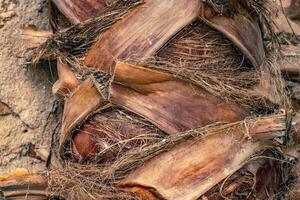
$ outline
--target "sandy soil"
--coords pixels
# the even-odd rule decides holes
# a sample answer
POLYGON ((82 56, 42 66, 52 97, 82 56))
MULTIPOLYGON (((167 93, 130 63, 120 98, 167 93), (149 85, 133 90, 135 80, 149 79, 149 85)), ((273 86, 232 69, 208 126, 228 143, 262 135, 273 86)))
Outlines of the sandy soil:
POLYGON ((55 78, 48 65, 26 67, 24 56, 26 52, 26 46, 20 32, 20 27, 25 24, 31 24, 35 25, 39 28, 48 28, 47 13, 47 0, 0 0, 0 175, 5 174, 17 168, 26 168, 30 170, 38 170, 44 167, 45 163, 37 159, 30 157, 30 150, 34 149, 48 151, 52 133, 57 123, 57 118, 53 112, 55 99, 51 93, 51 87, 55 78))

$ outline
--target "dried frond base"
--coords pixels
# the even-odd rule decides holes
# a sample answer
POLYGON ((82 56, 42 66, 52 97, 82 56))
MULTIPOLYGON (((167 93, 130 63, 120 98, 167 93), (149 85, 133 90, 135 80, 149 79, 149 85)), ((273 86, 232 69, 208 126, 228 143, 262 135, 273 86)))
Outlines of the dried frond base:
MULTIPOLYGON (((263 143, 271 139, 284 136, 283 132, 285 129, 285 115, 279 115, 263 118, 251 119, 235 123, 223 125, 218 125, 196 129, 171 137, 166 137, 159 140, 161 141, 151 144, 144 144, 140 146, 134 147, 124 153, 119 154, 115 159, 111 160, 102 161, 97 164, 77 164, 70 162, 62 169, 53 170, 49 172, 49 188, 54 192, 66 196, 79 192, 79 195, 102 197, 118 199, 128 198, 134 194, 127 193, 118 187, 121 181, 123 187, 126 182, 134 177, 134 175, 129 175, 129 179, 127 178, 128 174, 145 173, 147 174, 147 170, 140 169, 148 166, 146 165, 157 166, 150 163, 158 161, 164 163, 164 157, 179 149, 184 146, 185 152, 199 149, 203 154, 202 148, 212 147, 211 145, 214 140, 222 141, 226 138, 238 137, 237 140, 230 140, 234 148, 228 148, 229 151, 242 151, 245 153, 242 149, 254 145, 249 156, 246 156, 244 160, 238 164, 239 168, 249 161, 254 162, 255 158, 251 157, 260 152, 263 148, 263 143), (206 144, 200 148, 191 148, 197 143, 201 143, 206 144), (246 139, 250 137, 253 139, 246 139)), ((215 163, 227 160, 224 164, 230 164, 226 156, 234 154, 229 152, 213 159, 215 163)), ((173 168, 175 173, 180 172, 175 170, 179 165, 174 163, 173 168)), ((204 193, 198 193, 199 197, 207 193, 207 189, 203 189, 204 193)), ((186 159, 194 159, 191 153, 191 158, 187 155, 182 158, 186 159)), ((228 172, 221 180, 226 178, 232 172, 228 172)), ((173 162, 179 162, 183 159, 174 159, 173 162)), ((169 168, 170 163, 166 162, 166 166, 160 166, 169 168)), ((157 176, 162 178, 169 174, 160 174, 164 176, 157 176)), ((159 183, 153 187, 159 189, 159 183)), ((209 157, 204 160, 209 160, 210 153, 206 155, 209 157)), ((271 155, 275 160, 279 157, 271 155)), ((152 178, 156 175, 152 170, 152 178)), ((183 189, 186 185, 178 185, 183 189)), ((198 174, 202 172, 204 169, 197 171, 198 174)), ((112 151, 108 147, 107 152, 112 151)), ((177 156, 182 154, 173 154, 177 156)), ((267 142, 267 146, 271 145, 267 142)), ((159 169, 158 173, 162 173, 159 169)), ((213 183, 210 187, 214 186, 213 183)), ((220 165, 221 169, 223 165, 220 165)))

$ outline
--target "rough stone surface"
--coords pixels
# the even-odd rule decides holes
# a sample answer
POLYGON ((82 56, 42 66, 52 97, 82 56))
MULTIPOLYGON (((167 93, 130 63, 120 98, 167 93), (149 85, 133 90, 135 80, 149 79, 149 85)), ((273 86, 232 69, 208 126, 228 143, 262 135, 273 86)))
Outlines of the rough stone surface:
POLYGON ((32 157, 28 150, 35 146, 35 150, 41 149, 49 149, 52 133, 57 123, 56 116, 52 114, 55 99, 51 93, 51 88, 55 78, 48 65, 33 66, 29 67, 25 65, 26 46, 20 31, 21 26, 30 24, 35 25, 39 28, 48 29, 47 8, 47 0, 0 0, 0 175, 6 174, 18 168, 25 168, 31 170, 42 170, 46 163, 32 157))

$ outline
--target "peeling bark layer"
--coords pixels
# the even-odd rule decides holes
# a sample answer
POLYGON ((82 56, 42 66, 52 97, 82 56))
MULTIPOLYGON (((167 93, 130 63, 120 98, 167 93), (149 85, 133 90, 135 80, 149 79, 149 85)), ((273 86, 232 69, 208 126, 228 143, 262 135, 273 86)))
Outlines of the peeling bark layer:
POLYGON ((28 175, 22 175, 14 176, 16 175, 11 176, 4 180, 0 180, 0 196, 2 192, 3 196, 4 194, 4 199, 15 200, 25 199, 32 200, 43 200, 47 199, 51 195, 50 194, 46 192, 47 184, 47 183, 46 179, 41 176, 37 175, 32 175, 26 174, 28 175))
POLYGON ((202 11, 201 18, 209 25, 213 28, 221 32, 237 46, 251 62, 254 66, 258 68, 263 62, 265 58, 265 52, 261 33, 260 28, 256 20, 255 20, 247 14, 236 14, 232 18, 224 16, 210 16, 208 19, 205 15, 205 10, 209 9, 202 5, 202 11))
POLYGON ((204 126, 213 123, 222 121, 231 122, 238 121, 246 116, 246 112, 236 105, 225 102, 202 89, 189 83, 180 80, 168 74, 138 66, 121 63, 117 63, 114 79, 111 90, 111 102, 116 105, 142 116, 154 124, 162 130, 169 134, 174 134, 191 129, 204 126))
POLYGON ((225 197, 231 199, 247 199, 251 200, 258 199, 274 199, 277 193, 280 189, 280 182, 282 171, 287 169, 282 169, 280 161, 269 159, 273 158, 273 154, 267 151, 262 158, 253 159, 252 161, 241 169, 216 186, 204 195, 207 199, 212 200, 223 200, 225 197))
MULTIPOLYGON (((132 123, 133 118, 119 120, 121 115, 114 109, 106 109, 114 106, 136 115, 153 125, 163 133, 167 133, 171 137, 189 130, 196 131, 201 127, 220 122, 231 123, 244 119, 250 113, 239 105, 223 100, 208 89, 199 87, 189 79, 179 78, 174 74, 135 65, 119 62, 129 60, 144 61, 152 56, 163 55, 163 47, 181 30, 199 17, 212 28, 223 34, 231 41, 228 45, 233 50, 235 45, 242 53, 246 59, 247 67, 242 59, 241 64, 232 68, 245 68, 245 72, 255 68, 259 71, 265 59, 265 54, 260 27, 255 19, 244 13, 237 12, 231 17, 218 15, 198 0, 172 0, 168 1, 152 0, 145 0, 145 3, 137 7, 117 22, 107 31, 101 34, 86 55, 84 63, 90 70, 91 76, 80 84, 72 72, 60 62, 58 68, 60 79, 54 86, 54 92, 71 93, 70 98, 66 101, 63 118, 62 135, 60 142, 60 152, 62 156, 69 150, 77 152, 84 159, 95 158, 99 153, 102 157, 98 161, 106 164, 115 158, 123 151, 122 147, 110 149, 111 141, 114 146, 115 140, 130 141, 125 148, 129 149, 138 147, 141 143, 134 139, 146 132, 154 134, 139 123, 132 123), (109 76, 104 85, 101 81, 109 76), (95 75, 99 73, 99 81, 95 75)), ((283 137, 286 129, 286 115, 278 115, 270 117, 260 118, 237 123, 224 125, 214 129, 210 128, 204 136, 187 140, 147 162, 119 183, 120 187, 144 199, 196 199, 205 194, 214 187, 243 167, 250 160, 252 156, 276 145, 273 139, 283 137)), ((52 0, 62 12, 74 25, 92 16, 105 12, 107 5, 102 1, 62 1, 52 0)), ((248 170, 257 177, 256 187, 260 200, 269 197, 269 193, 265 189, 270 185, 275 184, 274 188, 278 186, 276 178, 261 178, 267 173, 269 177, 278 175, 272 163, 262 162, 255 162, 248 170)), ((224 186, 224 195, 230 194, 242 185, 246 178, 237 176, 230 184, 224 186)), ((228 1, 229 5, 234 8, 240 4, 247 9, 251 9, 250 1, 228 1)), ((189 53, 198 56, 209 56, 205 50, 189 53)), ((254 83, 247 79, 247 84, 253 87, 254 83)), ((217 199, 223 197, 215 194, 212 198, 217 199)), ((191 45, 199 46, 204 44, 198 42, 191 45)), ((227 80, 235 78, 231 75, 227 80)), ((273 196, 275 190, 270 190, 273 196)), ((214 69, 218 73, 218 66, 214 69)))
POLYGON ((70 137, 76 127, 77 126, 88 118, 89 116, 107 103, 99 92, 96 88, 93 82, 92 78, 89 78, 78 87, 76 91, 72 95, 65 103, 64 111, 63 116, 62 132, 60 142, 61 143, 60 148, 61 155, 66 150, 64 144, 70 137))
POLYGON ((110 29, 100 36, 97 42, 92 46, 85 59, 85 64, 89 67, 100 69, 108 73, 113 73, 115 62, 119 60, 135 59, 142 60, 155 54, 159 48, 160 48, 181 29, 189 24, 198 17, 200 6, 200 2, 197 0, 173 0, 169 1, 153 0, 146 0, 144 4, 138 7, 114 25, 110 29))
POLYGON ((52 0, 52 1, 62 13, 72 24, 76 24, 80 22, 99 15, 102 14, 108 9, 109 5, 111 5, 118 1, 116 0, 52 0))
MULTIPOLYGON (((234 104, 227 103, 200 88, 178 79, 166 73, 160 72, 142 67, 119 62, 116 66, 114 79, 111 85, 109 102, 116 106, 127 110, 141 116, 168 134, 173 135, 188 130, 208 125, 209 124, 219 122, 234 122, 243 119, 248 113, 234 104)), ((93 112, 105 105, 105 101, 99 92, 98 92, 92 79, 87 79, 66 103, 62 129, 61 150, 69 137, 69 140, 75 128, 85 121, 93 112)), ((92 131, 87 135, 83 131, 79 132, 85 140, 89 146, 88 151, 92 151, 95 147, 89 143, 93 134, 98 135, 97 131, 92 131)), ((131 127, 129 122, 127 128, 131 127)), ((86 151, 84 150, 77 150, 80 152, 86 151)), ((127 135, 124 131, 122 134, 127 135)), ((84 149, 83 145, 80 149, 84 149)))
POLYGON ((141 187, 149 191, 157 197, 161 197, 164 199, 184 199, 188 200, 196 199, 204 194, 221 181, 235 172, 245 165, 252 155, 261 151, 268 147, 266 141, 273 138, 284 136, 285 126, 285 116, 281 115, 275 117, 258 119, 251 122, 247 125, 242 123, 212 132, 202 138, 194 138, 179 145, 167 152, 156 157, 132 173, 118 185, 124 188, 141 187), (247 136, 253 138, 247 140, 247 136))
POLYGON ((59 80, 56 82, 55 83, 52 88, 52 93, 56 95, 59 95, 66 96, 76 89, 80 84, 79 80, 77 79, 75 75, 67 65, 68 64, 64 64, 60 59, 58 59, 57 64, 57 68, 59 80))

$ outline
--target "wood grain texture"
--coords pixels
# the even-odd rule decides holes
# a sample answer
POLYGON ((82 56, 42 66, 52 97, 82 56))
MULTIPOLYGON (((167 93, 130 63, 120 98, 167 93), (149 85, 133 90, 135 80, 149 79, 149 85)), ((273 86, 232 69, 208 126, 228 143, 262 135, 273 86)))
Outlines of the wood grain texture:
MULTIPOLYGON (((189 83, 180 80, 166 73, 120 62, 116 66, 115 76, 110 89, 111 92, 109 101, 114 105, 129 111, 138 115, 150 122, 166 133, 172 135, 188 130, 208 125, 212 123, 221 122, 234 122, 245 118, 249 114, 237 105, 228 103, 210 94, 204 90, 189 83)), ((100 94, 94 86, 92 80, 88 79, 77 89, 66 103, 65 107, 62 130, 61 151, 62 152, 67 139, 72 137, 75 128, 84 122, 88 116, 105 104, 100 94)), ((97 124, 93 124, 87 123, 87 127, 83 125, 73 139, 77 151, 81 156, 86 157, 90 154, 95 153, 95 143, 91 140, 97 136, 105 137, 105 126, 97 128, 97 124)), ((128 139, 142 133, 141 128, 137 126, 133 126, 131 122, 126 120, 121 123, 115 122, 124 128, 117 133, 128 139)), ((105 115, 112 120, 114 113, 108 111, 105 115)), ((110 135, 114 132, 106 133, 110 135)))
POLYGON ((261 32, 260 28, 256 20, 255 20, 247 14, 242 14, 238 13, 231 17, 222 16, 214 15, 209 17, 205 16, 205 12, 210 9, 208 7, 202 6, 201 17, 208 25, 224 34, 227 38, 231 40, 244 54, 251 62, 255 67, 259 67, 263 62, 265 58, 265 54, 261 32))
POLYGON ((277 194, 281 187, 280 182, 282 170, 287 170, 280 167, 281 163, 274 159, 270 159, 275 156, 270 151, 266 151, 261 158, 254 159, 245 165, 242 170, 240 170, 232 175, 224 184, 221 193, 220 191, 220 187, 215 187, 208 192, 204 195, 207 199, 212 200, 223 200, 225 196, 231 199, 245 199, 248 195, 248 200, 261 199, 275 199, 277 194), (249 191, 246 189, 251 187, 256 189, 249 191))
POLYGON ((52 0, 52 1, 57 7, 60 11, 72 24, 76 24, 83 21, 88 19, 102 14, 107 10, 109 5, 111 5, 116 2, 118 1, 116 0, 52 0))
POLYGON ((190 200, 198 198, 224 179, 235 172, 243 166, 252 155, 268 147, 264 142, 268 139, 284 135, 284 131, 286 127, 285 122, 285 115, 279 115, 274 117, 258 119, 251 122, 248 128, 239 123, 233 126, 221 128, 216 131, 209 131, 210 134, 201 138, 193 138, 178 145, 169 151, 161 154, 150 161, 132 173, 119 184, 120 187, 128 188, 135 187, 142 187, 151 192, 156 196, 171 200, 181 199, 190 200), (269 133, 273 137, 266 137, 269 133), (246 139, 247 135, 253 139, 246 139), (265 137, 260 137, 262 133, 265 137), (259 140, 256 139, 258 136, 259 140))
POLYGON ((65 101, 65 104, 63 116, 62 122, 63 121, 61 129, 60 147, 59 151, 62 156, 65 150, 65 144, 68 139, 70 139, 74 130, 78 125, 84 121, 93 113, 106 104, 106 103, 97 89, 94 84, 92 78, 89 78, 81 84, 73 93, 71 97, 65 101))
POLYGON ((247 114, 244 110, 233 104, 227 103, 220 99, 210 94, 204 90, 189 83, 180 80, 168 74, 138 66, 122 63, 116 65, 115 77, 111 89, 111 102, 114 104, 141 116, 154 124, 162 130, 169 134, 174 134, 191 129, 204 126, 213 123, 222 121, 231 122, 238 121, 244 118, 247 114))
POLYGON ((3 199, 16 200, 24 199, 33 200, 44 200, 49 198, 50 194, 46 191, 47 189, 47 180, 43 177, 38 175, 28 174, 27 175, 17 176, 11 176, 8 178, 4 180, 0 180, 0 187, 1 195, 2 193, 4 195, 3 199))
POLYGON ((136 59, 140 61, 153 55, 172 37, 180 30, 198 17, 200 6, 200 2, 197 0, 170 0, 166 1, 156 0, 145 0, 145 3, 139 6, 121 20, 112 26, 113 27, 99 37, 98 41, 92 46, 85 59, 85 65, 89 67, 100 69, 108 73, 112 73, 114 70, 115 61, 119 60, 136 59))
POLYGON ((68 65, 64 63, 59 59, 57 61, 57 66, 58 76, 59 78, 55 83, 52 88, 52 92, 53 94, 65 96, 69 94, 77 88, 80 84, 79 80, 77 79, 75 75, 71 70, 68 65))

